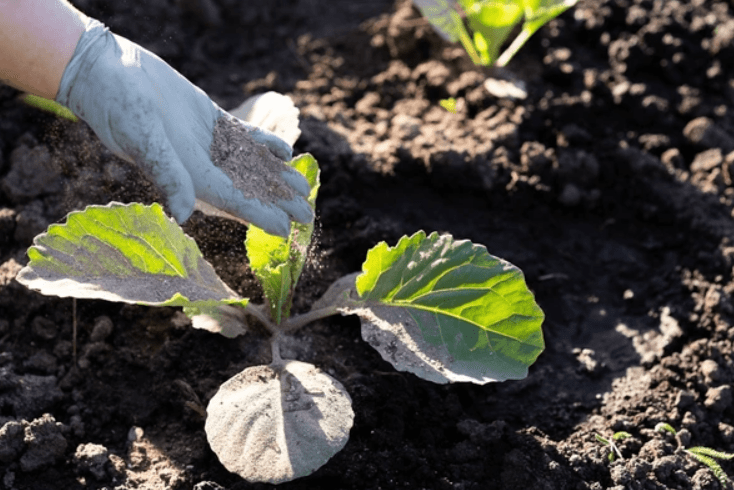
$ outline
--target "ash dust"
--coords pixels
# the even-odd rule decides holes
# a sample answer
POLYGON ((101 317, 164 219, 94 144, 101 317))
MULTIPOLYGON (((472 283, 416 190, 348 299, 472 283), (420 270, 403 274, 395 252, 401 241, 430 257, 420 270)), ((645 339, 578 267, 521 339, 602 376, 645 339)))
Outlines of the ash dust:
POLYGON ((219 119, 215 125, 210 152, 212 162, 226 174, 246 199, 258 199, 265 203, 275 203, 281 200, 289 201, 295 198, 295 192, 282 180, 282 173, 288 170, 288 166, 269 151, 267 147, 254 141, 250 134, 252 130, 238 122, 235 118, 224 116, 219 119))
POLYGON ((165 202, 157 188, 138 167, 121 160, 110 152, 98 139, 91 129, 84 123, 57 119, 48 125, 43 136, 43 144, 47 145, 51 153, 53 167, 63 178, 64 190, 61 195, 56 220, 71 211, 82 209, 88 205, 95 204, 105 205, 111 201, 152 203, 153 202, 165 202))

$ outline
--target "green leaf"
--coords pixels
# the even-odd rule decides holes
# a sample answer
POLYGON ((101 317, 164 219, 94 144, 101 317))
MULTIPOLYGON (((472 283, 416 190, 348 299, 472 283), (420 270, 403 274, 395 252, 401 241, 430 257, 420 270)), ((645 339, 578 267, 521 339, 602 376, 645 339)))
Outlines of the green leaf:
POLYGON ((26 94, 21 96, 21 100, 28 105, 56 115, 58 117, 64 118, 74 122, 78 122, 78 119, 72 111, 66 107, 52 100, 46 99, 42 97, 31 94, 26 94))
POLYGON ((578 0, 524 0, 525 18, 522 29, 522 33, 520 37, 524 39, 523 43, 545 24, 558 16, 576 4, 578 0))
POLYGON ((673 435, 677 435, 677 432, 669 423, 661 422, 655 425, 655 431, 660 432, 667 432, 673 435))
POLYGON ((475 31, 473 34, 473 39, 474 45, 476 49, 480 56, 481 62, 483 65, 487 65, 491 64, 492 60, 492 53, 490 50, 490 43, 481 32, 475 31))
POLYGON ((481 56, 484 64, 491 64, 497 59, 500 49, 511 33, 514 27, 522 21, 523 8, 518 0, 504 0, 480 1, 466 0, 461 3, 466 11, 470 28, 474 31, 475 45, 481 56), (476 43, 477 39, 481 42, 476 43))
MULTIPOLYGON (((310 244, 314 226, 313 222, 306 224, 294 222, 288 238, 271 235, 253 225, 249 227, 245 244, 251 268, 263 286, 264 293, 269 303, 272 319, 277 324, 289 317, 293 291, 304 266, 310 244)), ((319 169, 315 158, 308 153, 294 159, 290 164, 306 177, 311 189, 308 201, 314 210, 319 186, 319 169)))
POLYGON ((356 280, 356 290, 364 305, 350 310, 362 318, 362 337, 398 369, 408 371, 435 382, 471 381, 479 384, 509 379, 521 379, 527 375, 527 370, 544 348, 541 326, 544 316, 527 287, 522 273, 517 267, 488 253, 485 247, 466 240, 455 240, 450 235, 426 234, 421 231, 410 237, 403 237, 395 247, 388 247, 384 241, 369 251, 361 274, 356 280))
POLYGON ((606 445, 610 445, 611 444, 610 440, 609 440, 598 434, 594 434, 597 441, 602 443, 606 445))
POLYGON ((443 99, 439 100, 439 102, 440 106, 446 110, 451 113, 456 114, 457 110, 457 101, 456 99, 452 97, 452 98, 443 99))
POLYGON ((523 0, 523 4, 525 20, 523 28, 529 28, 534 32, 549 21, 558 16, 576 4, 578 0, 523 0))
POLYGON ((699 446, 686 449, 690 452, 696 454, 708 456, 714 458, 726 460, 730 460, 734 458, 734 454, 724 452, 712 449, 713 448, 699 446))
POLYGON ((616 440, 622 440, 628 438, 633 436, 629 433, 625 431, 620 431, 613 434, 613 439, 616 440))
POLYGON ((418 8, 421 13, 432 25, 437 32, 446 40, 451 42, 455 42, 459 40, 465 30, 463 22, 459 14, 453 6, 454 2, 450 2, 446 0, 414 0, 414 3, 418 8))
POLYGON ((45 295, 91 299, 158 306, 180 306, 203 309, 211 309, 224 304, 245 306, 249 300, 241 298, 218 278, 213 268, 203 257, 194 240, 184 234, 180 227, 164 214, 162 207, 156 203, 152 205, 111 203, 105 206, 89 206, 83 211, 73 212, 68 215, 65 224, 51 225, 46 232, 36 237, 33 246, 28 250, 29 264, 21 270, 17 278, 22 284, 45 295))
POLYGON ((698 447, 689 449, 685 451, 695 459, 707 466, 714 474, 724 488, 726 488, 729 481, 729 479, 723 469, 717 461, 704 452, 700 451, 694 452, 694 450, 708 449, 710 451, 714 451, 707 448, 698 447))

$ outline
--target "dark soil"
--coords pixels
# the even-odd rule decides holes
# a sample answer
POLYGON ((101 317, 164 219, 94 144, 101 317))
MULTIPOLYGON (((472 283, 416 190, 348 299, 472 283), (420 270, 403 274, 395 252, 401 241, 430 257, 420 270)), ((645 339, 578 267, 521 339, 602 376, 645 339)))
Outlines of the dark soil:
MULTIPOLYGON (((295 311, 304 311, 336 278, 359 269, 367 250, 383 239, 393 244, 404 234, 434 230, 473 240, 522 268, 547 317, 543 328, 547 347, 525 380, 486 385, 436 385, 395 370, 360 338, 358 319, 346 317, 317 322, 298 334, 290 354, 320 367, 343 383, 354 400, 355 422, 347 447, 313 475, 280 486, 289 489, 720 489, 712 472, 679 450, 681 445, 734 451, 733 353, 734 177, 734 12, 730 2, 706 0, 586 0, 543 28, 503 72, 475 69, 459 47, 442 43, 407 1, 289 0, 247 3, 235 0, 121 1, 76 0, 82 10, 163 57, 226 108, 237 106, 246 96, 272 89, 290 95, 301 109, 303 133, 295 153, 311 152, 320 163, 322 184, 318 205, 318 243, 299 290, 295 311), (483 87, 485 79, 521 79, 527 91, 526 99, 497 98, 483 87), (594 438, 624 430, 633 436, 618 442, 623 458, 608 462, 609 449, 594 438), (653 430, 662 421, 679 430, 678 439, 653 430), (456 97, 457 114, 441 109, 439 99, 456 97)), ((13 281, 34 235, 85 204, 157 199, 140 175, 100 145, 85 125, 61 121, 21 104, 14 89, 0 87, 0 424, 0 486, 9 489, 145 488, 263 489, 225 471, 207 444, 197 403, 206 404, 221 383, 246 367, 268 360, 268 351, 254 335, 235 341, 187 327, 180 312, 89 301, 76 304, 78 368, 73 366, 73 300, 42 297, 13 281)), ((245 296, 262 298, 242 256, 245 227, 196 214, 185 227, 228 284, 245 296)), ((734 463, 722 462, 723 470, 734 474, 734 463)))

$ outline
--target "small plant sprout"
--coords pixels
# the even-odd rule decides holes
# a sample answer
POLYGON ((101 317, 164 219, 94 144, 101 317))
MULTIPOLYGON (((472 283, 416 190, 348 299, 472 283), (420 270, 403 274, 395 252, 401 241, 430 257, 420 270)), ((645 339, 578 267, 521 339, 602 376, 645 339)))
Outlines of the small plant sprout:
POLYGON ((443 38, 451 42, 460 41, 475 65, 485 66, 492 65, 504 67, 535 32, 548 22, 576 4, 576 0, 412 0, 423 15, 443 38), (521 31, 503 53, 499 51, 519 24, 522 24, 521 31), (468 22, 471 36, 465 24, 464 17, 468 22))
MULTIPOLYGON (((681 446, 681 449, 688 455, 699 462, 705 465, 712 471, 723 487, 727 487, 730 480, 717 460, 730 460, 734 458, 734 454, 718 451, 708 447, 699 446, 688 448, 681 446)), ((659 432, 667 432, 676 437, 677 431, 668 423, 661 422, 655 426, 655 430, 659 432)))
POLYGON ((438 102, 444 109, 453 114, 457 114, 457 100, 454 98, 445 98, 447 99, 442 99, 438 102))
POLYGON ((616 442, 633 436, 629 433, 624 431, 620 431, 613 434, 611 438, 606 438, 598 434, 595 434, 595 439, 605 445, 609 446, 610 450, 608 457, 609 461, 612 462, 618 457, 620 460, 624 459, 619 448, 616 443, 616 442))
MULTIPOLYGON (((226 468, 252 482, 280 483, 313 473, 346 445, 354 418, 350 396, 340 382, 305 361, 282 358, 280 347, 282 340, 306 324, 336 314, 359 316, 363 339, 396 368, 436 383, 469 382, 477 384, 523 378, 544 347, 541 325, 544 317, 518 268, 489 254, 484 246, 436 233, 419 232, 401 238, 394 247, 381 242, 368 252, 361 271, 338 279, 307 312, 291 315, 293 292, 305 264, 314 225, 294 223, 289 238, 276 237, 250 225, 245 243, 250 267, 264 289, 265 304, 256 304, 232 291, 216 274, 192 239, 157 205, 111 203, 68 214, 65 224, 51 225, 46 232, 36 237, 28 253, 31 262, 17 275, 21 283, 44 294, 157 306, 181 306, 195 327, 233 338, 259 322, 270 345, 271 363, 249 367, 224 383, 207 404, 205 430, 211 447, 226 468)), ((314 208, 319 184, 319 168, 312 155, 302 155, 289 163, 306 177, 311 187, 309 202, 314 208)))

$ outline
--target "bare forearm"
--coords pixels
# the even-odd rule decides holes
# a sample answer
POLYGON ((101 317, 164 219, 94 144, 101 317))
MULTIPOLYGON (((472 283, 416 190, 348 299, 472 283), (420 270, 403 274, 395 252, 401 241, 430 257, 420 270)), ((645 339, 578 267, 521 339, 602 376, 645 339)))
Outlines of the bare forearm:
POLYGON ((84 29, 85 16, 79 12, 65 0, 0 0, 0 81, 30 93, 51 99, 55 98, 65 68, 73 54, 77 43, 84 29))

